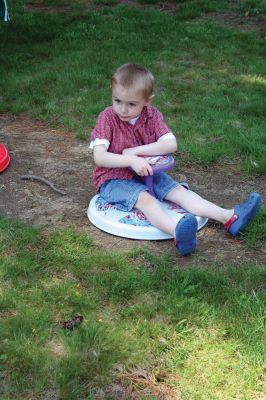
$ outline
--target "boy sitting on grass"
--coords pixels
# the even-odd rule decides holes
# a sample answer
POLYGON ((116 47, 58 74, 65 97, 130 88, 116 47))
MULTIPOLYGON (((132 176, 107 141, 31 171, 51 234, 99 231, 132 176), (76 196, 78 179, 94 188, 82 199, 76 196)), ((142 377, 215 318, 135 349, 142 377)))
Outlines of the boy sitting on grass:
POLYGON ((90 148, 93 148, 95 167, 93 175, 93 179, 97 192, 109 203, 124 211, 130 211, 135 208, 141 211, 152 225, 173 236, 176 248, 181 255, 188 255, 196 249, 196 243, 197 221, 194 215, 213 219, 222 223, 232 236, 238 235, 256 215, 260 207, 261 199, 258 193, 251 193, 247 200, 231 209, 224 209, 202 198, 196 197, 189 191, 165 173, 159 173, 154 176, 154 189, 157 199, 151 195, 142 178, 153 173, 152 167, 143 156, 151 156, 164 155, 175 152, 177 148, 177 143, 174 135, 164 122, 162 114, 154 107, 150 105, 153 97, 154 78, 150 71, 143 66, 136 64, 126 64, 118 68, 111 79, 112 99, 112 105, 100 113, 96 126, 92 131, 90 148), (179 205, 192 214, 185 214, 177 224, 159 207, 162 200, 167 200, 179 205))

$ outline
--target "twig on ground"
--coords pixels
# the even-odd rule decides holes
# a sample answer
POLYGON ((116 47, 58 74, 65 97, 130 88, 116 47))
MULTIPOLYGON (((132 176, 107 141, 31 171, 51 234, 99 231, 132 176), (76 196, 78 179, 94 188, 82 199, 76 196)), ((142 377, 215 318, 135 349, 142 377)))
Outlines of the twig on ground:
POLYGON ((35 175, 22 175, 21 178, 23 180, 35 180, 43 183, 49 186, 50 186, 51 189, 58 193, 62 195, 66 195, 66 192, 63 191, 57 188, 56 188, 54 184, 48 180, 42 177, 35 175))

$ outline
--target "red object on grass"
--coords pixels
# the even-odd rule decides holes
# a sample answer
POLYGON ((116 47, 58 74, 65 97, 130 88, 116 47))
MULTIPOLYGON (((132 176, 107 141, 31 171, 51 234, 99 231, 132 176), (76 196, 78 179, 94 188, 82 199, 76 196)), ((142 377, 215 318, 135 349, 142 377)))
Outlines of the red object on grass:
POLYGON ((6 148, 3 144, 0 143, 0 173, 4 171, 8 166, 10 162, 10 157, 6 148))

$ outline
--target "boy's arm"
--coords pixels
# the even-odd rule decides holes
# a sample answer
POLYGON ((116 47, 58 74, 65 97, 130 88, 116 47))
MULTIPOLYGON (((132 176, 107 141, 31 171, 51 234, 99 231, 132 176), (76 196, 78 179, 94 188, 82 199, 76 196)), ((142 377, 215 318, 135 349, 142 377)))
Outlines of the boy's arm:
POLYGON ((158 141, 150 144, 138 146, 137 147, 129 148, 123 150, 123 155, 148 156, 153 156, 169 154, 175 152, 177 149, 177 143, 175 138, 171 139, 167 139, 158 141))
POLYGON ((108 168, 123 168, 130 167, 140 176, 146 176, 154 174, 152 168, 146 160, 134 154, 121 154, 123 155, 108 152, 105 145, 95 145, 93 151, 94 157, 94 161, 97 166, 108 168))

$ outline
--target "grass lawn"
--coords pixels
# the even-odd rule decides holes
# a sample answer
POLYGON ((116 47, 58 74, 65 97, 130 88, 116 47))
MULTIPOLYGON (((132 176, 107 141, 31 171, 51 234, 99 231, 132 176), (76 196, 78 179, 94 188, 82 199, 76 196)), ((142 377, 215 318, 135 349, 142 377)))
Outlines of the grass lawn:
MULTIPOLYGON (((255 400, 264 400, 266 391, 266 291, 266 269, 255 263, 206 268, 204 264, 184 269, 166 255, 152 256, 146 247, 121 254, 115 251, 102 254, 92 239, 72 229, 50 230, 0 218, 0 398, 4 400, 100 399, 255 400), (84 316, 84 321, 72 330, 62 329, 62 322, 80 314, 84 316)), ((109 80, 114 69, 122 63, 133 61, 144 64, 151 69, 157 80, 155 105, 159 107, 178 138, 182 162, 210 164, 231 159, 244 174, 264 175, 266 167, 266 149, 265 112, 266 108, 265 39, 254 32, 243 32, 203 17, 202 13, 231 10, 227 1, 188 1, 172 3, 178 7, 173 13, 160 11, 156 1, 147 1, 144 8, 127 6, 114 1, 76 2, 45 0, 42 7, 54 7, 52 13, 28 11, 26 0, 10 1, 11 23, 0 25, 0 112, 25 113, 35 118, 47 120, 52 126, 63 126, 66 131, 75 130, 80 138, 87 138, 99 112, 110 103, 109 80)), ((266 238, 266 210, 264 206, 256 220, 242 237, 247 246, 258 247, 266 238)), ((237 1, 234 10, 239 15, 265 18, 264 1, 237 1)))
POLYGON ((176 391, 182 394, 181 399, 257 399, 265 393, 265 365, 266 349, 265 344, 266 270, 255 265, 227 266, 222 270, 205 269, 204 265, 183 270, 177 265, 172 265, 167 256, 153 257, 146 249, 121 254, 115 253, 101 254, 91 239, 72 230, 67 230, 47 233, 39 229, 1 219, 0 227, 1 265, 1 295, 0 306, 2 319, 0 328, 1 346, 1 391, 3 399, 36 399, 49 389, 57 393, 59 399, 93 399, 99 388, 105 389, 114 379, 130 396, 132 385, 139 398, 162 398, 158 396, 169 392, 175 398, 176 391), (61 322, 81 313, 85 318, 81 325, 69 331, 63 329, 61 322))

